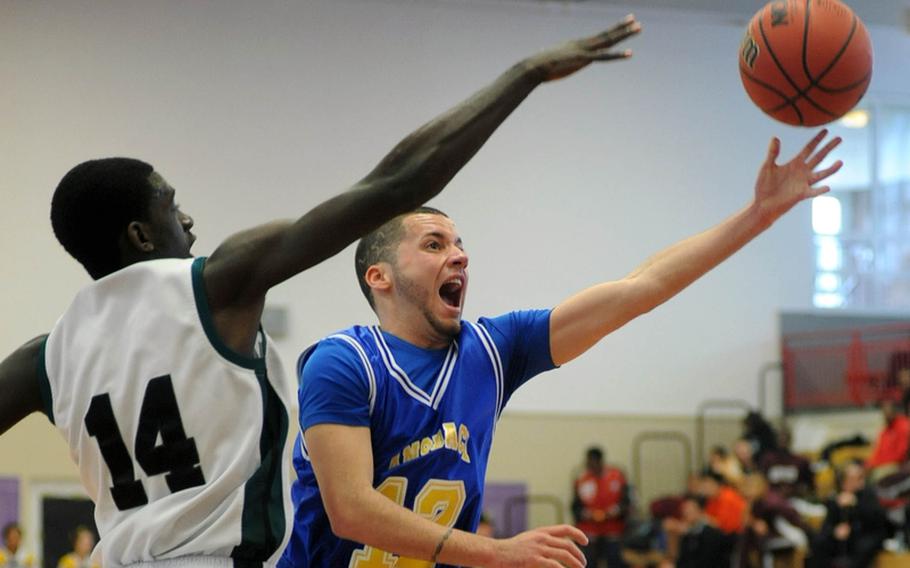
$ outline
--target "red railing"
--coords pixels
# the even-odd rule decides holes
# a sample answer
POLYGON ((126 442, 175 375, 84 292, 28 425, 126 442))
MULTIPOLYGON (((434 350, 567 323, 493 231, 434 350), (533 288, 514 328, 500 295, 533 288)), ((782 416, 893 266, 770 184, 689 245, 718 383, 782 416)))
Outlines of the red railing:
POLYGON ((902 388, 898 381, 898 373, 902 368, 910 370, 910 323, 901 323, 783 335, 782 352, 784 383, 784 405, 787 412, 815 409, 844 408, 870 405, 884 398, 899 399, 902 388))

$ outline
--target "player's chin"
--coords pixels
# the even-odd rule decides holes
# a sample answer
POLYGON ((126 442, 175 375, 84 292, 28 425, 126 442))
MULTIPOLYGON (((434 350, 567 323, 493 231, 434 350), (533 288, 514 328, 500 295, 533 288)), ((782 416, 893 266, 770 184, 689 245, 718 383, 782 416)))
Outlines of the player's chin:
POLYGON ((443 335, 455 339, 461 331, 462 323, 461 325, 460 313, 457 317, 451 318, 449 317, 436 319, 435 326, 438 332, 443 335))

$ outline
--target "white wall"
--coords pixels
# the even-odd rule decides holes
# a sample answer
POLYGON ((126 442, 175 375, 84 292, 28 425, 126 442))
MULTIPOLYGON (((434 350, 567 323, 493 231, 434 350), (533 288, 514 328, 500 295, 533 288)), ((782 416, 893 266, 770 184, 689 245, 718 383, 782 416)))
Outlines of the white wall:
MULTIPOLYGON (((178 190, 178 201, 196 218, 196 254, 207 254, 231 232, 271 219, 300 213, 357 180, 405 133, 486 83, 518 58, 556 42, 605 28, 627 12, 616 8, 492 1, 314 0, 305 2, 175 1, 0 2, 0 213, 1 353, 50 328, 73 294, 88 278, 55 242, 47 219, 51 192, 66 170, 84 159, 112 155, 136 156, 152 162, 178 190)), ((716 222, 746 203, 770 135, 781 135, 790 155, 810 133, 773 123, 750 104, 742 90, 736 66, 741 27, 719 19, 651 12, 639 14, 646 31, 628 44, 637 52, 632 61, 602 65, 535 92, 435 203, 456 218, 471 256, 472 283, 466 316, 492 315, 518 307, 548 307, 584 286, 623 275, 660 248, 716 222)), ((757 368, 776 357, 776 310, 808 307, 813 276, 808 205, 802 205, 746 250, 672 302, 606 340, 584 358, 526 387, 514 400, 512 409, 584 412, 689 414, 703 398, 755 398, 757 368)), ((337 328, 373 319, 356 287, 350 249, 271 293, 270 301, 290 308, 292 331, 279 345, 289 366, 304 345, 337 328)), ((896 30, 872 29, 878 65, 871 92, 910 97, 905 61, 910 39, 896 30)))

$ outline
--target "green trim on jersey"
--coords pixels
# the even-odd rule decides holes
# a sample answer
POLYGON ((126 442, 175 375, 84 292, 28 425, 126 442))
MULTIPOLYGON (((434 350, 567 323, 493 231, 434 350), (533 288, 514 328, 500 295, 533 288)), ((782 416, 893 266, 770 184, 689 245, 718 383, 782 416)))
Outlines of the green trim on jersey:
POLYGON ((257 371, 265 370, 265 359, 250 357, 237 352, 226 345, 216 331, 205 290, 203 271, 206 257, 197 257, 192 264, 192 284, 195 301, 199 317, 206 335, 214 349, 223 357, 229 361, 242 367, 257 371))
MULTIPOLYGON (((259 566, 276 552, 282 543, 286 527, 284 511, 285 505, 283 491, 284 475, 282 459, 288 434, 289 419, 287 410, 268 379, 265 367, 255 372, 261 389, 263 410, 262 430, 260 440, 260 466, 245 484, 242 518, 242 541, 231 553, 235 568, 245 568, 259 566)), ((263 361, 265 357, 266 341, 265 336, 261 334, 263 361)))
POLYGON ((37 368, 37 374, 41 398, 44 406, 43 411, 47 416, 51 423, 55 424, 53 409, 53 404, 50 383, 47 373, 45 357, 46 351, 46 346, 49 336, 45 336, 41 344, 38 355, 37 368))
POLYGON ((263 563, 276 553, 282 543, 286 529, 283 488, 285 473, 282 460, 289 427, 289 419, 287 410, 268 379, 266 364, 266 338, 260 326, 259 335, 262 342, 261 357, 251 357, 238 353, 227 346, 217 334, 205 290, 203 275, 205 257, 198 257, 192 263, 192 282, 195 301, 202 326, 211 345, 222 357, 235 364, 254 371, 261 391, 263 413, 260 440, 260 465, 244 485, 244 501, 241 524, 241 542, 231 552, 235 568, 261 567, 263 563))

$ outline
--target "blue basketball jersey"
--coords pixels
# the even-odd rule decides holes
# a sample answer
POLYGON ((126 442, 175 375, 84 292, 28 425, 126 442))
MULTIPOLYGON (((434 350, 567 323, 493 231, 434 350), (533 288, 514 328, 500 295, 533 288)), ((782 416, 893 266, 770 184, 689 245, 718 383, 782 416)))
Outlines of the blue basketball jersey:
MULTIPOLYGON (((424 350, 373 327, 356 326, 326 338, 304 352, 299 361, 302 431, 321 422, 370 427, 371 432, 375 488, 391 500, 440 524, 474 532, 481 516, 485 472, 497 419, 511 393, 527 379, 554 366, 549 351, 549 311, 523 311, 472 323, 464 321, 460 333, 447 350, 424 350)), ((314 567, 323 566, 360 568, 395 565, 395 555, 337 537, 332 533, 302 436, 298 436, 293 462, 298 475, 291 492, 295 508, 295 531, 281 561, 284 566, 314 567)))

